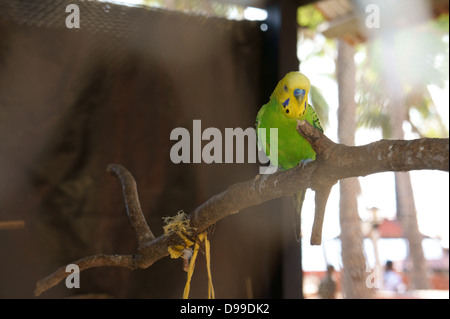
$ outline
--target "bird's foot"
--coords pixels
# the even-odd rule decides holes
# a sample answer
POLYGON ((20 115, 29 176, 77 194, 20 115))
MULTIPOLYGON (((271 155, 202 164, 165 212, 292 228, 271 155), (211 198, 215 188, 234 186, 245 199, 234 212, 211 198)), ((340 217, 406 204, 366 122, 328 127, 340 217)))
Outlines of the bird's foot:
POLYGON ((299 166, 302 168, 303 168, 309 163, 313 161, 313 159, 303 159, 305 160, 301 160, 298 165, 299 166))

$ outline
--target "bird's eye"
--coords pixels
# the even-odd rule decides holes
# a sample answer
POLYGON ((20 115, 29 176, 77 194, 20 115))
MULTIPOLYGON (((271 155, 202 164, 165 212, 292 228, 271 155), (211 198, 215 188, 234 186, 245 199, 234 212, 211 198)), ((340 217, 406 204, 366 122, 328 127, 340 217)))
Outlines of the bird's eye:
POLYGON ((284 88, 283 88, 286 93, 288 91, 288 87, 285 85, 284 84, 284 88))

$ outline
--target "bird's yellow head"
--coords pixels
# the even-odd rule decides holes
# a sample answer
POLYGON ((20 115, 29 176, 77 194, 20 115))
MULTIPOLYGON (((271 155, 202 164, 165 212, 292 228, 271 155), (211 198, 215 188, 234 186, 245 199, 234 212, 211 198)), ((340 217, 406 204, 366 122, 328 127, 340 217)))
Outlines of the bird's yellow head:
POLYGON ((282 108, 282 110, 286 116, 293 118, 297 118, 305 112, 308 104, 308 96, 310 89, 310 81, 306 76, 299 72, 290 72, 279 82, 271 96, 276 98, 282 108))

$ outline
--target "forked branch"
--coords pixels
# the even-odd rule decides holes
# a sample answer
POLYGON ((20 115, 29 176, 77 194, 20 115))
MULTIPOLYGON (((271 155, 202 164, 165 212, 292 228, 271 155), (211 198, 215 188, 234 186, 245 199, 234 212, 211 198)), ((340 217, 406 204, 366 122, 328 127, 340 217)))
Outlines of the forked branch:
MULTIPOLYGON (((323 215, 330 190, 335 183, 341 179, 389 171, 403 171, 427 169, 449 171, 449 139, 424 138, 415 140, 382 140, 367 145, 353 147, 334 143, 307 122, 298 122, 297 129, 310 143, 316 152, 316 160, 305 165, 267 175, 258 175, 251 180, 231 185, 224 191, 213 196, 193 211, 190 215, 191 226, 201 232, 228 215, 237 213, 246 208, 277 198, 291 195, 311 187, 316 193, 316 212, 311 239, 311 244, 320 244, 322 231, 323 215)), ((101 266, 119 266, 131 269, 148 267, 158 260, 168 255, 168 248, 173 239, 165 235, 154 237, 143 216, 138 199, 135 181, 131 174, 121 165, 111 164, 107 170, 117 176, 121 182, 130 223, 138 238, 139 246, 135 255, 97 255, 83 258, 75 262, 81 270, 101 266)), ((59 283, 71 273, 65 272, 65 265, 37 283, 35 295, 39 295, 59 283)))

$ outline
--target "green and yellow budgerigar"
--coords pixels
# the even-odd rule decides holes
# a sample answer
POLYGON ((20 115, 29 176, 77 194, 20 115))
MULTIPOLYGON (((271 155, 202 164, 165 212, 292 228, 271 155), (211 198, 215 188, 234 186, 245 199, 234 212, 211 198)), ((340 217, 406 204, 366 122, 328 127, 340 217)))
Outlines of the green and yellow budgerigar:
MULTIPOLYGON (((262 147, 272 163, 283 169, 289 169, 297 165, 303 165, 307 162, 315 159, 315 152, 309 143, 296 131, 297 120, 306 120, 315 127, 323 132, 317 114, 312 106, 308 102, 308 94, 310 90, 310 81, 306 76, 299 72, 290 72, 279 82, 272 94, 268 103, 262 106, 256 118, 256 129, 262 128, 266 128, 266 143, 262 142, 262 147), (270 128, 278 128, 278 157, 270 153, 270 128)), ((305 191, 294 194, 296 214, 296 235, 299 241, 300 235, 301 211, 304 199, 305 191)))

